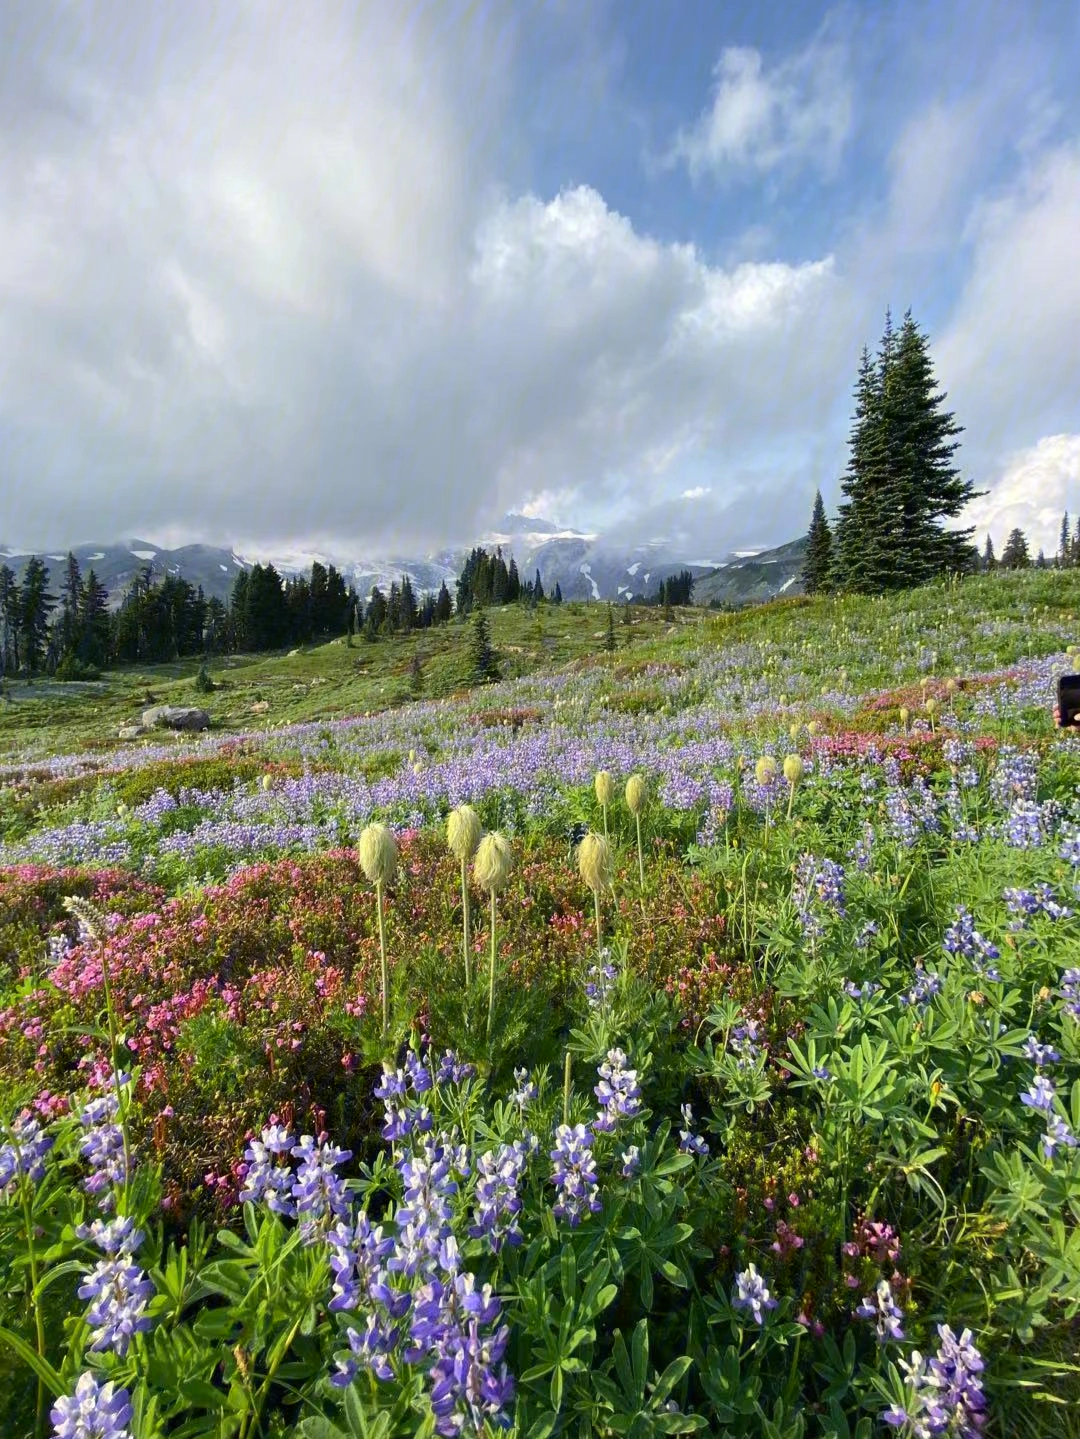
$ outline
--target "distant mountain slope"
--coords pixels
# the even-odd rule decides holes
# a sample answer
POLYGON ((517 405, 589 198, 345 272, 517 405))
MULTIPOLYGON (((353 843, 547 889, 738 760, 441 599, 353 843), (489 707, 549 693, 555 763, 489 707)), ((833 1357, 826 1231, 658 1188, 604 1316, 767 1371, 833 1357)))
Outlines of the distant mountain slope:
POLYGON ((693 593, 694 603, 704 605, 743 605, 762 602, 780 595, 795 595, 803 593, 800 578, 806 555, 806 536, 751 556, 735 557, 701 579, 696 579, 693 593))
MULTIPOLYGON (((507 514, 496 528, 475 542, 492 553, 499 546, 508 562, 512 554, 523 580, 531 580, 538 570, 546 593, 559 586, 564 599, 624 601, 656 596, 661 580, 688 568, 695 577, 694 603, 723 602, 741 604, 772 598, 776 593, 795 593, 805 549, 805 538, 749 557, 734 555, 718 566, 688 562, 665 541, 628 544, 558 526, 537 517, 507 514)), ((138 539, 73 548, 84 576, 92 567, 116 604, 138 571, 149 563, 155 578, 178 573, 209 596, 228 600, 238 573, 258 559, 271 562, 284 575, 310 572, 312 561, 334 564, 365 600, 375 584, 385 591, 407 573, 417 594, 437 591, 444 580, 452 594, 470 549, 450 548, 425 556, 298 552, 285 549, 250 555, 201 543, 168 550, 138 539)), ((54 592, 61 583, 66 554, 55 552, 45 556, 54 592)), ((0 548, 0 563, 9 564, 20 578, 30 555, 0 548)))

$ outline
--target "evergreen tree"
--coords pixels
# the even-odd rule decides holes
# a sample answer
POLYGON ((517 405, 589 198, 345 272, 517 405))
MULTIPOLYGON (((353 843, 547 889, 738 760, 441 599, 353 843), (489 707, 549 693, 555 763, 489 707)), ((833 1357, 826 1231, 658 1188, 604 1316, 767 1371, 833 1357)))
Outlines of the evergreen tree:
POLYGON ((986 571, 993 571, 997 566, 997 562, 991 537, 988 531, 982 558, 982 568, 986 571))
POLYGON ((49 569, 39 557, 33 556, 27 563, 20 591, 21 598, 19 622, 22 662, 31 674, 43 667, 48 650, 48 633, 49 617, 56 605, 56 597, 48 591, 49 569))
POLYGON ((82 609, 80 620, 80 640, 79 659, 86 665, 99 668, 104 666, 111 657, 112 639, 112 624, 108 604, 108 593, 106 588, 99 580, 92 567, 88 572, 83 590, 82 609))
POLYGON ((480 684, 496 680, 498 676, 498 662, 491 640, 489 623, 486 614, 481 610, 474 615, 470 649, 471 666, 473 683, 480 684))
POLYGON ((540 574, 539 570, 537 567, 533 589, 533 597, 535 604, 543 600, 545 596, 540 574))
POLYGON ((613 606, 609 603, 607 609, 607 625, 604 643, 605 652, 614 652, 616 649, 616 638, 614 624, 614 617, 613 606))
POLYGON ((73 553, 69 551, 66 559, 64 579, 61 588, 61 609, 59 643, 62 657, 77 657, 80 637, 80 617, 83 603, 84 587, 79 564, 73 553))
POLYGON ((409 671, 409 681, 410 695, 417 700, 422 694, 423 690, 423 666, 419 655, 414 653, 410 660, 409 671))
POLYGON ((443 580, 435 604, 435 621, 439 624, 448 623, 453 613, 453 607, 451 597, 445 581, 443 580))
POLYGON ((563 597, 560 584, 557 579, 552 597, 552 603, 560 606, 563 602, 563 597))
POLYGON ((509 562, 508 571, 507 600, 512 603, 517 602, 521 595, 521 581, 515 558, 512 555, 509 562))
POLYGON ((831 563, 832 538, 820 490, 816 492, 808 535, 806 557, 801 577, 801 581, 806 594, 818 593, 827 587, 831 563))
POLYGON ((401 629, 406 631, 416 628, 418 620, 418 610, 414 592, 411 581, 408 575, 403 575, 401 583, 399 620, 401 629))
POLYGON ((386 625, 388 608, 386 599, 379 588, 375 586, 371 590, 365 616, 364 627, 365 638, 373 640, 382 632, 386 625))
POLYGON ((19 666, 19 640, 21 625, 21 596, 14 572, 7 564, 0 566, 0 675, 16 672, 19 666))
POLYGON ((228 640, 227 614, 225 606, 217 596, 211 596, 206 603, 206 617, 204 631, 204 654, 209 655, 223 653, 227 646, 228 640))
POLYGON ((1063 515, 1059 541, 1059 547, 1057 557, 1058 568, 1064 568, 1069 564, 1070 550, 1070 525, 1068 511, 1066 510, 1063 515))
POLYGON ((969 530, 946 530, 941 522, 956 518, 976 493, 952 463, 961 429, 952 414, 941 409, 946 394, 937 393, 926 341, 908 311, 897 334, 888 315, 876 364, 864 346, 856 388, 856 410, 834 546, 833 579, 841 588, 872 593, 920 584, 940 574, 971 569, 975 561, 969 530))
POLYGON ((1043 569, 1047 568, 1047 560, 1043 548, 1040 547, 1035 563, 1035 567, 1039 569, 1043 569))
POLYGON ((1001 557, 1000 563, 1002 568, 1011 570, 1030 567, 1030 557, 1026 537, 1020 528, 1016 527, 1011 531, 1001 557))

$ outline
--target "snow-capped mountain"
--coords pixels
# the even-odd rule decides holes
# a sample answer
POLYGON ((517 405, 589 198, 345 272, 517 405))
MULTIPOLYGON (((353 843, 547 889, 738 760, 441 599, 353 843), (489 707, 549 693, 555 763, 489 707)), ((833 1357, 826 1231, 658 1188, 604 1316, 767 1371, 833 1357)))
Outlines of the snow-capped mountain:
MULTIPOLYGON (((552 593, 557 582, 564 598, 621 601, 656 595, 662 579, 688 568, 695 577, 694 601, 743 603, 791 591, 802 563, 802 541, 761 553, 736 553, 714 563, 689 560, 662 539, 627 545, 555 524, 542 518, 509 513, 493 529, 474 542, 491 552, 500 548, 507 563, 512 555, 523 580, 532 579, 538 570, 546 593, 552 593)), ((364 599, 376 584, 384 591, 407 574, 416 593, 436 592, 444 580, 452 593, 471 547, 452 547, 426 556, 325 551, 311 552, 278 548, 250 554, 199 543, 168 550, 137 538, 109 544, 75 546, 73 551, 84 576, 92 567, 116 604, 138 571, 149 565, 154 578, 174 573, 203 588, 205 595, 228 599, 238 573, 256 562, 271 563, 284 575, 310 572, 312 561, 335 566, 364 599)), ((60 584, 67 554, 57 551, 45 556, 54 591, 60 584)), ((20 576, 30 555, 0 547, 0 561, 20 576)))

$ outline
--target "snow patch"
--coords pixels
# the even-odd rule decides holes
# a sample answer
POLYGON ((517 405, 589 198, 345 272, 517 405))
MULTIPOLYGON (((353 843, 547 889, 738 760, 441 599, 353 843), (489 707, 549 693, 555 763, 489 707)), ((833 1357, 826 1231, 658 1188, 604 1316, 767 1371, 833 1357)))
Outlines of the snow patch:
POLYGON ((593 598, 598 600, 602 597, 597 583, 591 574, 591 567, 587 564, 583 564, 579 566, 579 572, 584 575, 588 579, 592 589, 593 598))
POLYGON ((48 554, 45 558, 58 562, 62 562, 66 559, 66 555, 62 554, 48 554))
POLYGON ((105 558, 105 552, 98 551, 91 554, 86 557, 88 562, 98 561, 105 558))
POLYGON ((779 587, 778 593, 782 593, 795 583, 798 577, 799 576, 792 576, 779 587))
POLYGON ((736 558, 751 558, 763 552, 763 547, 757 547, 752 549, 738 550, 734 551, 736 558))
POLYGON ((627 573, 632 577, 636 575, 641 563, 640 561, 637 561, 627 567, 627 573))
POLYGON ((135 557, 145 561, 149 561, 154 559, 157 552, 154 550, 137 550, 133 549, 129 551, 135 557))
POLYGON ((219 564, 219 568, 224 572, 228 573, 228 566, 224 564, 219 564))

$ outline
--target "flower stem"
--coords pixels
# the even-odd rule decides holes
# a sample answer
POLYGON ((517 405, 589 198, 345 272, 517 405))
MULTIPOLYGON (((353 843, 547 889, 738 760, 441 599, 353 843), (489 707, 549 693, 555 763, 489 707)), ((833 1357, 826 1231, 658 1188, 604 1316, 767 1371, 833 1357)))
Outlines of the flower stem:
POLYGON ((487 1032, 490 1039, 493 1021, 495 976, 497 947, 496 926, 496 893, 493 888, 490 895, 491 915, 491 943, 489 967, 489 996, 487 1032))
POLYGON ((470 931, 470 907, 467 880, 467 862, 464 857, 461 862, 461 886, 463 910, 463 943, 465 982, 467 992, 471 986, 470 931))
POLYGON ((563 1106, 563 1124, 568 1126, 572 1073, 572 1058, 571 1053, 568 1049, 565 1054, 564 1067, 563 1106))
POLYGON ((593 890, 594 898, 595 917, 598 951, 598 962, 602 954, 602 933, 599 890, 593 890))
POLYGON ((381 973, 382 1030, 384 1039, 387 1034, 389 1026, 389 986, 385 939, 385 933, 383 909, 383 884, 380 879, 376 884, 377 913, 380 947, 381 973))

